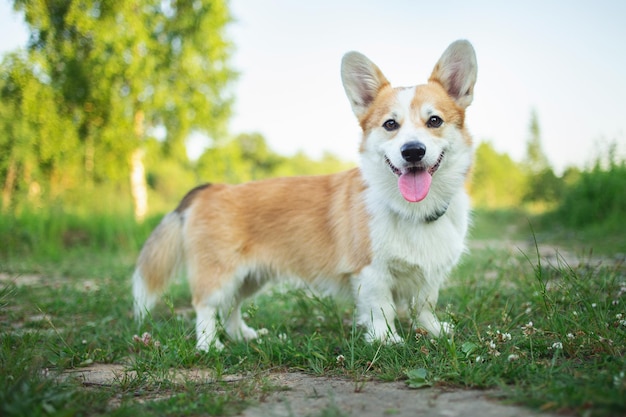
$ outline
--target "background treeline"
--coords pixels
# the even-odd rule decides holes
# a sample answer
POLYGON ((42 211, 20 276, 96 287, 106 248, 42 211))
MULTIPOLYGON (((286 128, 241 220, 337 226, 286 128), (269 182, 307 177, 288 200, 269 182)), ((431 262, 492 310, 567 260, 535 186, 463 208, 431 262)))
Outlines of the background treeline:
MULTIPOLYGON (((124 247, 134 244, 133 217, 151 224, 163 213, 171 209, 190 187, 202 182, 240 182, 276 176, 334 173, 355 165, 328 153, 317 161, 301 153, 291 156, 280 155, 269 147, 265 138, 257 133, 234 133, 227 131, 234 98, 231 89, 238 75, 229 62, 234 47, 227 37, 226 28, 231 21, 227 0, 172 2, 157 0, 136 0, 121 2, 90 0, 47 1, 43 0, 14 0, 14 8, 24 14, 31 35, 26 49, 4 55, 0 64, 0 166, 1 208, 0 235, 4 248, 30 248, 47 238, 52 247, 96 243, 124 247), (197 159, 189 160, 185 145, 192 135, 204 136, 210 145, 197 159), (117 232, 111 230, 111 223, 122 225, 117 232), (112 222, 95 220, 109 216, 112 222)), ((585 169, 569 168, 557 176, 541 147, 541 133, 538 115, 534 111, 530 116, 526 157, 518 162, 495 150, 489 141, 479 141, 470 189, 475 207, 490 209, 521 207, 551 213, 552 219, 569 227, 582 228, 592 224, 622 225, 626 210, 626 165, 611 146, 585 169)))

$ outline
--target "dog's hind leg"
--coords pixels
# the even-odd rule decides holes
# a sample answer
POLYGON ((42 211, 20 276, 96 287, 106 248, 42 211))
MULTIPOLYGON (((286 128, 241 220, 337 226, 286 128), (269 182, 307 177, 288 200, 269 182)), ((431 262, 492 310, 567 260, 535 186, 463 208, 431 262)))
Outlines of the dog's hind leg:
POLYGON ((204 257, 197 253, 193 253, 188 259, 188 275, 192 297, 192 303, 196 313, 196 333, 198 350, 209 351, 212 347, 220 351, 224 346, 219 339, 220 324, 218 318, 218 313, 222 312, 223 307, 231 302, 233 294, 231 277, 233 273, 232 268, 204 257))
POLYGON ((262 287, 263 283, 262 277, 257 277, 252 274, 248 274, 243 280, 240 287, 234 296, 232 305, 229 311, 222 312, 222 316, 224 320, 224 325, 226 332, 231 339, 236 340, 249 340, 256 339, 258 335, 256 330, 248 326, 243 319, 241 311, 241 307, 244 300, 253 295, 262 287))

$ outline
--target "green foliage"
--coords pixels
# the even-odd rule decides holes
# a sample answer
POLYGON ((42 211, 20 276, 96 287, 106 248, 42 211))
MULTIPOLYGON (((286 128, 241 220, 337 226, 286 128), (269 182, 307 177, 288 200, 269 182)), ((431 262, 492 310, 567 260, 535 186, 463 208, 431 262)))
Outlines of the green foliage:
POLYGON ((596 225, 605 225, 611 228, 617 227, 624 231, 624 220, 626 216, 626 161, 618 162, 614 155, 609 155, 607 167, 598 159, 592 169, 579 173, 576 181, 569 186, 565 188, 563 196, 557 208, 551 217, 557 219, 565 225, 574 228, 586 228, 596 225))
POLYGON ((156 127, 165 132, 163 147, 169 157, 185 164, 184 141, 193 129, 215 137, 224 136, 232 102, 227 85, 236 77, 228 64, 231 46, 225 35, 225 27, 231 21, 227 5, 224 0, 207 0, 192 2, 163 2, 159 0, 142 0, 119 2, 104 2, 96 0, 46 1, 14 0, 15 9, 23 12, 31 33, 27 54, 6 56, 2 64, 0 82, 0 176, 3 180, 3 209, 16 208, 26 196, 31 202, 51 202, 102 184, 118 186, 128 182, 131 155, 156 127))
POLYGON ((278 154, 269 148, 263 136, 257 133, 241 134, 232 140, 220 145, 214 146, 203 153, 197 162, 197 172, 203 182, 215 182, 238 183, 280 176, 311 175, 329 174, 351 168, 352 164, 342 161, 331 153, 326 153, 321 160, 314 160, 302 153, 298 153, 292 157, 286 157, 278 154))
POLYGON ((498 153, 490 142, 481 142, 476 151, 470 188, 473 204, 480 208, 489 208, 514 207, 519 205, 523 197, 527 180, 526 175, 518 163, 514 162, 507 154, 498 153))
POLYGON ((130 208, 123 212, 119 210, 107 210, 87 212, 68 212, 59 207, 55 207, 47 211, 26 210, 10 215, 0 216, 0 239, 3 243, 0 247, 0 267, 5 262, 16 261, 24 257, 53 260, 61 266, 71 262, 70 253, 101 250, 122 253, 137 252, 160 217, 151 218, 143 224, 139 225, 133 219, 130 208))
POLYGON ((534 174, 540 173, 550 169, 550 163, 542 148, 541 131, 538 115, 535 109, 531 113, 529 125, 529 137, 526 146, 526 155, 524 163, 524 168, 534 174))
POLYGON ((562 178, 557 177, 552 168, 548 167, 540 171, 528 176, 526 193, 523 197, 523 201, 532 202, 554 203, 560 200, 564 184, 562 178))

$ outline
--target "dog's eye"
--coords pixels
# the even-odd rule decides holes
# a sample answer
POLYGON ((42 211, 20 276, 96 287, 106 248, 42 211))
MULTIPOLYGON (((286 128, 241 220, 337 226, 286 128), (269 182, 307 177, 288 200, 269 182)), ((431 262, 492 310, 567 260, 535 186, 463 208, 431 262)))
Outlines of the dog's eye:
POLYGON ((441 126, 443 122, 443 118, 442 120, 439 116, 432 116, 428 119, 427 123, 427 127, 432 128, 437 128, 441 126))
POLYGON ((393 119, 389 119, 383 123, 383 128, 388 131, 392 131, 396 130, 401 126, 393 119))

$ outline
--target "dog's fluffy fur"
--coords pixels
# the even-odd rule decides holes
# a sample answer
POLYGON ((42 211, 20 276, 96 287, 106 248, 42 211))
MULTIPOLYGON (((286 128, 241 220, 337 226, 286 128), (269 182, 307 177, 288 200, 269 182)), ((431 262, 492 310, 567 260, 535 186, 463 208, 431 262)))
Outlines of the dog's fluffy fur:
POLYGON ((337 290, 346 289, 356 298, 358 323, 365 328, 367 341, 397 342, 401 340, 395 329, 397 305, 408 304, 414 320, 434 335, 449 331, 449 325, 440 322, 433 313, 441 285, 466 248, 464 243, 469 217, 469 201, 464 186, 472 161, 472 142, 465 126, 465 110, 472 101, 477 68, 474 50, 468 41, 456 41, 448 47, 436 65, 427 83, 409 88, 393 88, 376 65, 358 52, 350 52, 343 57, 341 74, 347 96, 363 131, 360 168, 332 175, 270 179, 238 185, 204 185, 190 191, 174 211, 166 215, 142 248, 133 278, 134 311, 137 318, 143 319, 171 278, 184 269, 188 277, 196 313, 197 347, 202 350, 224 347, 218 337, 220 320, 228 336, 234 339, 254 339, 258 333, 244 323, 240 310, 242 302, 269 281, 296 277, 307 283, 337 290))

